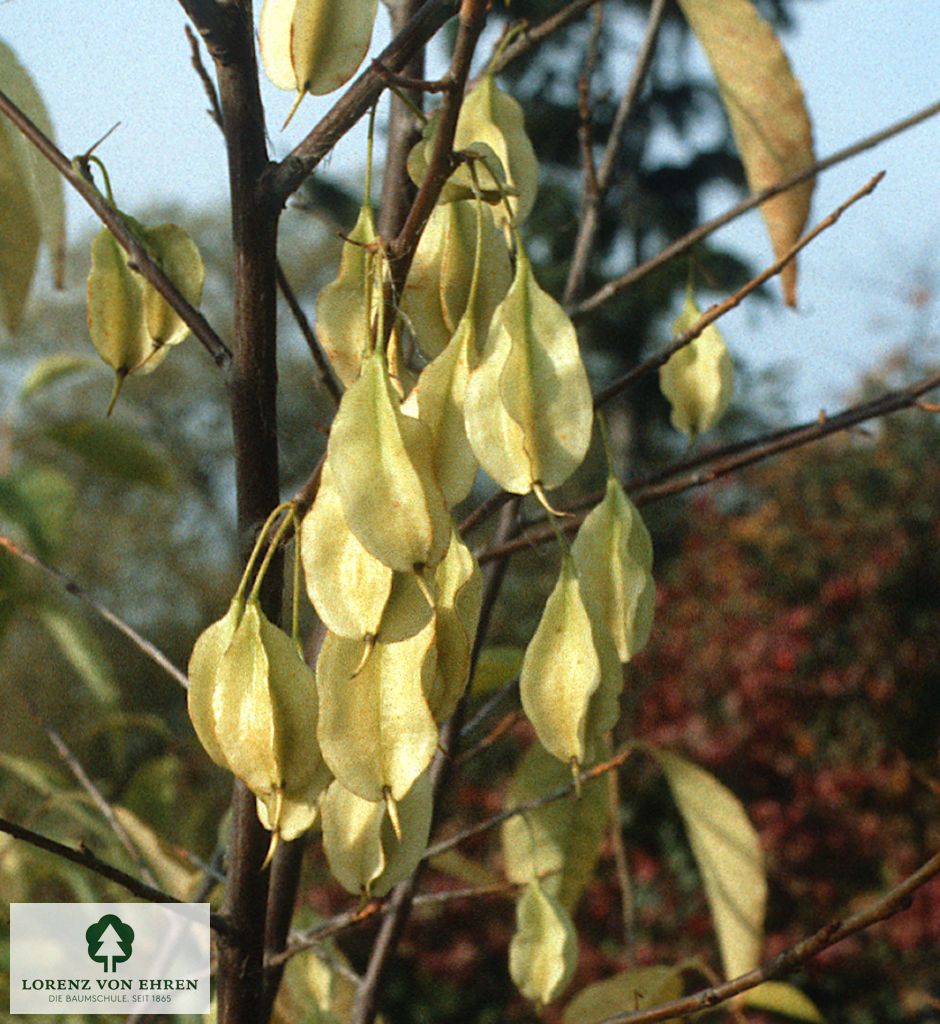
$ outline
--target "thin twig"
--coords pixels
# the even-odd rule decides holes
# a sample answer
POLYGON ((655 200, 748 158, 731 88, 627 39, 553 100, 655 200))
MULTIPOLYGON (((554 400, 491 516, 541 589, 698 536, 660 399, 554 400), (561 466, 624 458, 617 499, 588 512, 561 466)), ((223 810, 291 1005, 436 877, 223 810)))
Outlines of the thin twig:
POLYGON ((599 41, 603 25, 603 4, 599 3, 595 8, 592 27, 587 44, 583 70, 578 80, 578 109, 579 119, 578 136, 584 180, 584 196, 582 206, 587 202, 587 196, 597 192, 597 171, 593 153, 593 116, 591 106, 591 81, 597 63, 599 41))
POLYGON ((0 534, 0 546, 15 557, 28 564, 43 571, 57 582, 65 591, 83 601, 99 616, 115 628, 146 656, 182 687, 187 688, 189 684, 186 674, 179 669, 154 645, 143 637, 122 619, 88 594, 86 590, 76 581, 34 554, 24 549, 7 536, 0 534))
POLYGON ((885 176, 884 170, 875 175, 861 188, 835 210, 804 235, 780 258, 722 302, 712 305, 688 329, 677 335, 661 350, 629 371, 597 393, 594 400, 595 408, 599 408, 635 380, 654 371, 667 362, 673 354, 688 345, 708 327, 728 312, 740 305, 743 300, 772 278, 782 272, 796 257, 799 253, 822 233, 837 223, 845 211, 861 199, 871 194, 885 176))
MULTIPOLYGON (((109 863, 100 859, 86 847, 73 848, 44 835, 0 817, 0 831, 68 861, 79 865, 124 888, 133 895, 152 903, 169 903, 174 904, 184 902, 164 891, 147 884, 109 863)), ((225 918, 216 913, 210 913, 210 927, 219 934, 235 939, 234 933, 225 918)))
MULTIPOLYGON (((524 813, 544 807, 574 792, 577 784, 573 780, 538 797, 506 809, 453 835, 443 839, 429 846, 425 852, 423 860, 427 860, 456 847, 468 839, 493 829, 505 821, 524 813)), ((635 753, 635 749, 631 744, 616 755, 600 763, 579 772, 578 781, 581 785, 619 767, 635 753)))
MULTIPOLYGON (((628 858, 621 825, 619 773, 611 772, 607 777, 610 818, 610 837, 613 850, 616 876, 621 899, 621 914, 623 929, 623 937, 627 966, 631 968, 635 967, 635 903, 628 858)), ((613 755, 613 736, 607 735, 608 754, 613 755)))
POLYGON ((496 74, 502 71, 508 64, 534 49, 547 37, 574 21, 599 0, 576 0, 531 28, 526 27, 516 40, 509 44, 492 64, 489 70, 496 74))
MULTIPOLYGON (((793 450, 834 434, 850 430, 862 423, 918 406, 922 395, 940 387, 940 371, 922 379, 905 388, 885 392, 873 399, 851 406, 832 416, 822 415, 816 419, 744 441, 703 452, 646 478, 628 483, 625 488, 634 503, 639 506, 709 484, 722 477, 786 451, 793 450)), ((554 529, 546 527, 526 532, 521 536, 504 544, 491 547, 477 555, 480 564, 554 540, 554 529)), ((575 532, 587 513, 579 511, 557 521, 562 532, 575 532)), ((588 508, 602 499, 602 492, 592 492, 578 501, 577 508, 588 508)))
POLYGON ((305 313, 302 308, 279 260, 277 266, 277 280, 279 288, 305 340, 319 372, 319 380, 337 406, 342 396, 342 390, 336 380, 328 360, 305 313))
POLYGON ((20 695, 25 704, 29 714, 44 732, 61 759, 98 809, 137 868, 146 884, 156 887, 157 881, 143 860, 137 847, 115 813, 114 809, 88 775, 74 753, 57 730, 43 718, 36 705, 25 691, 21 690, 20 695))
POLYGON ((647 275, 687 251, 707 236, 775 196, 797 186, 830 168, 874 147, 940 113, 940 102, 935 102, 906 118, 901 120, 840 150, 776 184, 750 196, 670 244, 655 256, 622 275, 608 282, 590 296, 568 309, 569 315, 574 319, 584 316, 647 275))
POLYGON ((191 27, 187 24, 183 27, 191 49, 191 63, 202 84, 209 103, 208 114, 220 129, 223 130, 222 112, 217 90, 202 60, 198 40, 191 27))
POLYGON ((153 286, 187 325, 219 367, 224 367, 231 358, 231 352, 199 310, 189 303, 126 224, 121 215, 43 132, 6 94, 0 91, 0 109, 19 131, 58 171, 66 182, 74 188, 127 252, 139 273, 153 286))
POLYGON ((600 211, 612 181, 626 127, 638 100, 651 65, 656 42, 668 0, 653 0, 644 35, 627 88, 616 111, 604 153, 596 174, 587 178, 582 200, 578 232, 563 298, 564 305, 571 305, 582 290, 597 232, 600 211))
POLYGON ((912 874, 869 907, 843 920, 834 920, 787 950, 756 968, 736 978, 647 1010, 617 1014, 604 1019, 598 1024, 648 1024, 673 1018, 684 1018, 724 1002, 767 981, 790 973, 822 952, 849 937, 907 908, 915 892, 940 873, 940 853, 937 853, 912 874))

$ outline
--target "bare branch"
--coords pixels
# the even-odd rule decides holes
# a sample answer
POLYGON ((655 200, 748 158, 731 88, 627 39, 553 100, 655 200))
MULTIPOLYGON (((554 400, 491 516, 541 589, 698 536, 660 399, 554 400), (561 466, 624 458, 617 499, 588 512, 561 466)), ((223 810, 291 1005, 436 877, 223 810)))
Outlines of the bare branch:
POLYGON ((58 583, 65 591, 81 600, 100 617, 115 628, 149 659, 184 688, 188 688, 188 677, 179 669, 154 645, 139 634, 136 630, 90 595, 79 583, 37 556, 18 545, 8 536, 0 535, 0 546, 14 556, 32 567, 40 569, 58 583))
POLYGON ((562 302, 567 305, 572 304, 582 290, 598 227, 600 210, 611 184, 625 130, 637 102, 651 65, 656 41, 665 12, 667 0, 653 0, 645 32, 628 85, 616 112, 602 159, 595 176, 587 176, 579 219, 579 228, 562 302))
POLYGON ((767 981, 790 973, 823 951, 851 936, 906 909, 916 891, 940 873, 940 853, 937 853, 911 875, 866 909, 845 919, 832 921, 811 936, 801 941, 771 960, 735 979, 709 987, 693 994, 647 1010, 618 1014, 604 1019, 600 1024, 653 1024, 658 1021, 689 1016, 724 1002, 767 981))
POLYGON ((223 126, 222 112, 217 90, 202 60, 197 37, 190 26, 186 24, 184 28, 191 51, 191 63, 199 78, 209 103, 208 114, 221 130, 223 126))
POLYGON ((319 372, 319 381, 337 406, 342 396, 342 391, 336 380, 329 362, 310 323, 301 306, 279 261, 276 268, 278 286, 306 343, 319 372))
POLYGON ((683 253, 717 230, 770 199, 861 153, 866 151, 940 113, 940 102, 935 102, 912 115, 860 140, 778 183, 748 197, 718 216, 702 224, 666 247, 660 253, 600 288, 592 295, 568 309, 569 315, 576 319, 589 313, 628 287, 683 253))
POLYGON ((30 118, 19 109, 4 93, 0 91, 0 109, 28 141, 57 169, 64 179, 85 201, 129 255, 139 273, 153 286, 182 319, 220 367, 225 366, 231 357, 231 351, 200 312, 189 303, 125 223, 120 213, 110 206, 105 198, 80 172, 30 118))
POLYGON ((599 0, 575 0, 532 28, 525 28, 518 38, 504 49, 499 57, 490 68, 495 74, 501 72, 509 63, 534 49, 547 37, 574 21, 599 0))
MULTIPOLYGON (((124 888, 133 895, 152 903, 181 903, 182 901, 164 891, 144 883, 100 858, 85 847, 75 849, 42 834, 0 817, 0 831, 68 861, 79 865, 124 888)), ((235 934, 224 916, 210 912, 210 925, 218 934, 234 939, 235 934)))
POLYGON ((678 335, 667 345, 653 356, 639 364, 595 395, 595 408, 600 407, 635 380, 657 369, 668 361, 674 353, 688 345, 708 327, 726 313, 735 308, 748 296, 783 270, 807 246, 826 230, 836 224, 845 211, 861 199, 871 194, 885 176, 883 171, 875 175, 860 189, 812 229, 806 233, 779 259, 725 300, 712 306, 702 314, 690 328, 678 335))

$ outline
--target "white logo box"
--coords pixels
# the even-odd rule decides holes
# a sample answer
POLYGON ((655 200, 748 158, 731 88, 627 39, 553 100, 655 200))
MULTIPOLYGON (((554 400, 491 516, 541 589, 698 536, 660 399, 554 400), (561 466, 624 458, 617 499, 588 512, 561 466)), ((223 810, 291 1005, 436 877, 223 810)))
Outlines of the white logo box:
POLYGON ((210 937, 209 904, 77 903, 15 903, 10 905, 10 1014, 125 1014, 208 1013, 210 1003, 210 937))

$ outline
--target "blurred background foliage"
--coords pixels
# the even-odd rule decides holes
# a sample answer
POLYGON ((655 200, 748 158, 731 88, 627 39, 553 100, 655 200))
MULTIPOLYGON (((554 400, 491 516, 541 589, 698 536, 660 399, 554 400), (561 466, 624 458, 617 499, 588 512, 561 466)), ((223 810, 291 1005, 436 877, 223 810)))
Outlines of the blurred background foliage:
MULTIPOLYGON (((743 799, 767 852, 771 888, 768 955, 902 877, 940 845, 938 730, 940 529, 939 426, 927 413, 911 413, 775 461, 707 491, 644 509, 657 544, 658 612, 649 649, 629 666, 622 735, 676 747, 712 771, 743 799)), ((70 256, 67 292, 35 296, 23 332, 0 346, 0 526, 6 535, 65 572, 185 667, 194 636, 224 610, 236 582, 231 447, 224 378, 191 340, 150 377, 129 380, 112 419, 103 419, 112 382, 86 337, 83 288, 90 239, 78 239, 70 256)), ((136 874, 141 871, 54 751, 44 729, 54 728, 119 815, 139 854, 159 883, 182 898, 198 894, 224 833, 229 784, 195 744, 179 686, 44 574, 0 550, 0 628, 5 708, 0 720, 0 812, 28 827, 90 850, 136 874)), ((690 71, 686 34, 670 16, 605 209, 588 289, 699 223, 708 191, 743 180, 712 86, 690 71)), ((403 1022, 529 1021, 535 1018, 510 982, 504 953, 512 932, 512 901, 494 897, 415 913, 384 996, 390 1019, 403 1022)), ((696 957, 715 968, 710 921, 679 818, 650 763, 638 760, 621 774, 621 808, 635 901, 634 954, 640 965, 696 957)), ((904 915, 825 954, 799 980, 830 1022, 858 1024, 940 1021, 934 951, 940 936, 940 887, 934 882, 904 915)), ((577 133, 576 81, 588 28, 579 23, 509 72, 510 87, 523 101, 543 172, 542 193, 526 230, 543 282, 558 294, 577 222, 580 175, 566 143, 577 133)), ((605 382, 666 341, 690 268, 685 260, 651 275, 579 325, 595 383, 605 382)), ((282 262, 309 314, 317 289, 329 280, 359 200, 356 190, 325 175, 305 189, 305 206, 284 216, 282 262)), ((332 407, 302 341, 283 310, 280 419, 286 496, 300 484, 323 449, 332 407)), ((557 571, 557 554, 548 546, 516 558, 496 614, 481 692, 510 676, 557 571)), ((350 963, 359 966, 375 934, 369 925, 348 935, 321 961, 297 957, 279 1011, 282 1022, 343 1020, 350 963), (332 985, 331 1018, 310 1007, 332 985)), ((124 899, 122 889, 0 835, 0 889, 6 901, 124 899)), ((577 914, 582 956, 573 990, 628 964, 613 853, 608 842, 577 914)), ((648 378, 609 410, 618 466, 628 478, 682 453, 654 379, 648 378)), ((504 781, 532 734, 512 719, 505 733, 465 768, 447 811, 454 826, 488 817, 503 806, 504 781)), ((228 227, 221 211, 129 211, 149 223, 178 222, 198 241, 207 265, 206 314, 225 338, 231 336, 228 227)), ((642 3, 609 3, 603 59, 596 71, 595 139, 604 140, 642 25, 642 3)), ((737 404, 709 445, 784 422, 786 379, 753 380, 740 362, 737 404)), ((499 837, 489 832, 428 874, 427 887, 445 889, 500 877, 499 837)), ((748 272, 733 255, 706 243, 693 256, 702 305, 742 283, 748 272)), ((313 840, 298 925, 355 904, 328 877, 313 840)), ((907 350, 866 387, 915 375, 928 342, 921 308, 907 350)), ((603 461, 597 451, 569 490, 599 484, 603 461)), ((538 22, 554 5, 516 0, 512 13, 538 22)), ((784 24, 796 4, 765 4, 765 12, 784 24)))

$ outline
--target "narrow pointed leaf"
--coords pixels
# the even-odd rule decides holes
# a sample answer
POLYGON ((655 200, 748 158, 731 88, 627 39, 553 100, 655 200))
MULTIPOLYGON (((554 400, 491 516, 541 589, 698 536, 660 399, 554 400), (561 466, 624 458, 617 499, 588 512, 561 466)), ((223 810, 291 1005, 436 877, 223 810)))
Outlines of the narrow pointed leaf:
MULTIPOLYGON (((755 193, 814 164, 811 122, 804 103, 803 91, 771 26, 759 14, 753 0, 724 0, 719 5, 710 0, 679 0, 681 9, 712 65, 751 189, 755 193)), ((812 179, 767 201, 761 208, 775 254, 779 258, 797 240, 807 220, 813 188, 812 179)), ((786 303, 796 305, 796 261, 783 270, 782 279, 786 303)))
POLYGON ((685 824, 693 854, 702 876, 717 935, 725 976, 732 979, 759 964, 763 938, 763 925, 767 891, 763 857, 758 838, 739 800, 711 774, 670 752, 657 750, 652 752, 663 768, 673 796, 685 824))

